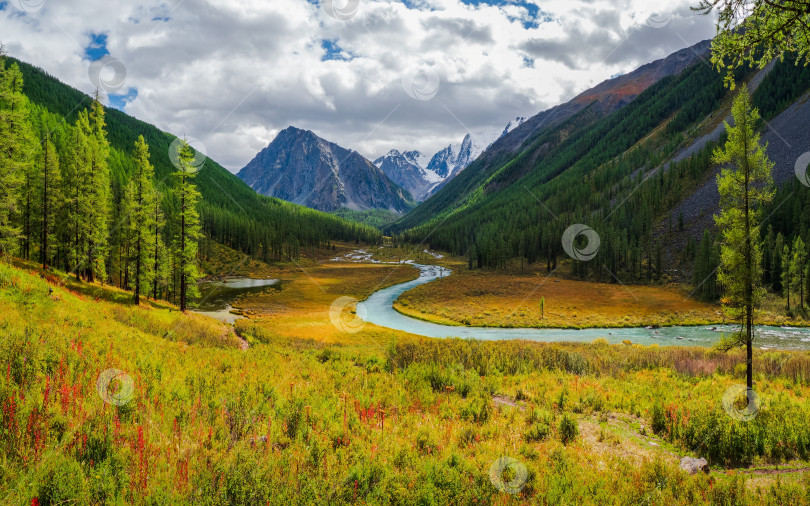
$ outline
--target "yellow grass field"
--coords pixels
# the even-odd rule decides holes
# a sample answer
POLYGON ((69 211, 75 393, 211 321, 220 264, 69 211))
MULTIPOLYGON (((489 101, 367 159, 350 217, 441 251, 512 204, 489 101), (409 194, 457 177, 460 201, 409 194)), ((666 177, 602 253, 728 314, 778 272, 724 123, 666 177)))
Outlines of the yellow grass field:
POLYGON ((455 339, 425 339, 365 324, 349 332, 331 323, 330 308, 341 296, 361 299, 381 287, 412 279, 418 272, 409 266, 332 262, 325 251, 298 266, 264 266, 261 274, 282 278, 284 287, 240 301, 252 318, 237 320, 235 329, 203 316, 180 313, 173 305, 149 301, 135 308, 128 293, 106 286, 76 282, 62 272, 41 272, 35 264, 19 262, 15 268, 0 263, 0 361, 6 372, 0 376, 0 398, 6 430, 0 434, 0 496, 5 504, 109 504, 606 504, 759 504, 777 497, 794 504, 809 496, 807 400, 810 395, 810 353, 755 351, 756 390, 762 401, 760 412, 749 424, 729 416, 721 402, 731 386, 741 382, 743 353, 691 348, 577 343, 483 342, 455 339), (515 458, 527 470, 517 494, 504 493, 497 484, 515 477, 505 472, 491 476, 493 466, 503 457, 515 458), (100 372, 112 368, 125 374, 132 386, 119 405, 100 394, 119 395, 118 384, 99 387, 100 372), (712 474, 689 475, 677 469, 680 456, 707 456, 712 474), (237 335, 250 341, 250 348, 241 346, 237 335), (763 441, 756 448, 745 441, 763 441))
MULTIPOLYGON (((665 286, 648 286, 596 283, 572 280, 548 275, 544 272, 525 274, 470 271, 460 264, 448 264, 454 271, 451 277, 418 287, 403 294, 394 305, 396 309, 406 315, 444 324, 482 326, 569 328, 642 326, 653 325, 696 325, 722 323, 726 321, 719 305, 701 302, 689 297, 688 287, 672 284, 665 286), (541 319, 540 300, 545 299, 544 317, 541 319)), ((806 322, 788 319, 777 312, 779 301, 771 301, 759 318, 760 323, 801 325, 806 322)))
MULTIPOLYGON (((321 259, 321 263, 307 267, 290 267, 266 273, 281 280, 282 290, 270 289, 261 294, 246 298, 233 305, 248 314, 252 323, 264 327, 278 336, 290 338, 305 338, 328 343, 365 342, 382 342, 394 335, 403 336, 408 334, 387 329, 382 329, 370 324, 363 325, 355 332, 346 332, 334 325, 330 317, 330 311, 338 300, 335 311, 340 305, 339 298, 350 298, 356 302, 364 299, 376 290, 415 279, 418 275, 418 269, 405 265, 368 264, 345 262, 334 262, 321 259)), ((354 304, 343 307, 340 317, 348 322, 353 319, 354 304)))

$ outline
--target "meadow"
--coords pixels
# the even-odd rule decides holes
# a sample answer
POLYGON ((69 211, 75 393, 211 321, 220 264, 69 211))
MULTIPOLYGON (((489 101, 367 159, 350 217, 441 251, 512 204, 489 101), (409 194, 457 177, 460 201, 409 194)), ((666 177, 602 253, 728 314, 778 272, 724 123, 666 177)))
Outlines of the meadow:
MULTIPOLYGON (((6 504, 538 504, 810 504, 810 478, 804 471, 810 459, 809 353, 755 351, 756 390, 761 403, 749 422, 739 419, 744 410, 725 395, 744 379, 743 354, 699 348, 665 348, 628 345, 432 340, 366 325, 344 327, 331 321, 330 310, 337 297, 363 298, 380 287, 411 279, 417 272, 410 267, 330 261, 325 250, 299 269, 272 267, 265 272, 285 280, 284 288, 239 301, 254 317, 237 321, 234 328, 154 300, 135 308, 124 291, 76 282, 62 273, 40 271, 33 264, 0 265, 0 400, 3 432, 0 436, 0 496, 6 504), (688 455, 708 458, 712 473, 690 475, 678 469, 679 458, 688 455), (520 462, 500 474, 496 464, 504 456, 520 462)), ((351 304, 340 317, 352 321, 351 304)))
MULTIPOLYGON (((659 285, 635 285, 588 282, 569 279, 564 267, 550 274, 543 269, 528 268, 493 272, 467 269, 465 264, 459 260, 448 259, 445 264, 453 270, 453 275, 440 281, 419 286, 405 293, 396 301, 395 308, 406 315, 442 324, 490 327, 543 328, 634 327, 654 325, 699 325, 728 323, 719 304, 701 302, 691 296, 692 287, 674 283, 659 285), (541 298, 544 306, 541 311, 541 298)), ((785 315, 783 298, 770 294, 756 321, 763 324, 804 326, 810 323, 799 315, 791 319, 785 315)))

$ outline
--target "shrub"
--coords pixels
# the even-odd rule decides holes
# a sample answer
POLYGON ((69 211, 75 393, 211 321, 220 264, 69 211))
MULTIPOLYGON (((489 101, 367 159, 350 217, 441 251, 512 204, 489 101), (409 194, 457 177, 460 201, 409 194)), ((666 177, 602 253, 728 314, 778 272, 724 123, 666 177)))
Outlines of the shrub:
POLYGON ((431 454, 437 450, 438 444, 432 435, 426 428, 422 428, 417 434, 415 444, 416 448, 419 453, 424 455, 431 454))
POLYGON ((577 421, 574 418, 564 413, 560 421, 559 428, 560 439, 563 444, 567 444, 575 439, 579 434, 577 421))
POLYGON ((544 422, 539 422, 531 425, 528 430, 524 433, 524 440, 528 442, 534 442, 543 440, 548 436, 550 432, 550 428, 548 424, 544 422))
POLYGON ((652 410, 651 428, 654 434, 660 434, 667 429, 667 425, 666 416, 663 409, 659 404, 654 404, 652 410))
POLYGON ((43 465, 38 478, 39 485, 37 493, 38 502, 42 506, 62 504, 86 504, 90 503, 89 488, 84 473, 79 462, 66 455, 58 454, 51 457, 43 465))
POLYGON ((490 399, 486 394, 481 393, 466 404, 462 409, 460 415, 461 419, 464 420, 473 421, 477 423, 483 423, 489 419, 492 411, 490 399))

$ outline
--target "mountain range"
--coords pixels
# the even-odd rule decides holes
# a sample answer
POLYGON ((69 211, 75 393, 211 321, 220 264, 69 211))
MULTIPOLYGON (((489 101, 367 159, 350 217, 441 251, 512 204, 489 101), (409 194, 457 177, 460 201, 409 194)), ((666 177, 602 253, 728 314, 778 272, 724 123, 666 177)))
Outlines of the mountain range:
MULTIPOLYGON (((379 231, 323 213, 274 198, 262 197, 214 160, 208 156, 194 180, 202 195, 200 210, 206 236, 229 247, 264 260, 295 259, 301 249, 327 244, 331 241, 379 241, 379 231)), ((177 137, 113 108, 106 108, 107 131, 111 149, 110 163, 113 193, 119 198, 135 164, 132 158, 133 145, 141 134, 148 143, 158 187, 168 215, 173 204, 171 196, 177 178, 173 176, 176 170, 170 158, 170 146, 177 137)), ((34 65, 8 58, 19 65, 23 75, 23 90, 35 115, 45 124, 54 125, 73 124, 82 110, 90 107, 91 99, 82 92, 63 83, 34 65)), ((55 134, 57 145, 65 141, 55 134)))
POLYGON ((440 150, 429 158, 418 151, 409 151, 401 152, 395 149, 373 161, 390 179, 411 193, 415 200, 419 202, 424 201, 448 181, 457 175, 476 159, 488 147, 496 140, 512 131, 526 120, 522 117, 517 117, 509 122, 505 128, 475 138, 468 132, 460 144, 451 144, 440 150))
MULTIPOLYGON (((704 62, 710 53, 711 41, 703 41, 693 46, 680 50, 664 58, 644 65, 629 73, 609 79, 581 93, 569 101, 546 110, 507 128, 478 158, 476 163, 466 170, 463 177, 449 181, 434 193, 441 194, 440 198, 429 199, 394 225, 392 231, 401 232, 430 220, 437 215, 465 204, 466 197, 477 190, 493 172, 511 161, 543 132, 557 129, 562 136, 567 137, 573 129, 561 127, 577 115, 587 116, 587 123, 607 117, 623 108, 649 87, 668 77, 676 75, 700 62, 704 62)), ((533 154, 532 164, 539 164, 542 157, 552 146, 552 142, 543 142, 533 154)), ((513 173, 511 183, 524 175, 513 173)), ((501 181, 502 186, 509 185, 501 181)))
POLYGON ((357 211, 373 209, 385 209, 395 213, 404 213, 413 206, 411 195, 391 181, 379 168, 355 151, 347 149, 319 137, 311 131, 288 127, 280 132, 270 144, 256 155, 237 175, 258 193, 275 197, 322 211, 334 211, 345 208, 357 211))
MULTIPOLYGON (((493 143, 472 164, 405 216, 385 227, 384 233, 468 258, 470 267, 503 267, 519 257, 530 262, 544 261, 551 271, 565 255, 560 241, 569 226, 580 223, 593 228, 602 240, 594 262, 575 262, 575 274, 607 281, 660 281, 665 275, 683 280, 683 274, 691 269, 697 244, 715 231, 713 216, 720 210, 716 178, 721 168, 712 162, 712 153, 725 142, 724 121, 730 121, 730 103, 739 91, 726 88, 720 75, 707 61, 711 41, 704 41, 590 89, 568 102, 539 113, 493 143)), ((797 232, 792 224, 805 222, 808 211, 796 195, 807 190, 795 180, 794 165, 801 154, 810 150, 810 101, 810 70, 786 60, 761 69, 739 68, 734 77, 738 83, 745 83, 764 121, 760 126, 769 158, 774 162, 773 179, 780 186, 794 181, 796 188, 776 196, 773 207, 762 212, 769 221, 762 227, 790 239, 797 232)))
MULTIPOLYGON (((239 177, 258 193, 329 212, 344 208, 355 210, 385 209, 398 214, 407 213, 416 203, 427 201, 481 156, 487 159, 480 166, 488 166, 492 160, 516 155, 523 144, 544 129, 552 128, 587 110, 596 117, 605 117, 619 110, 652 85, 669 76, 675 75, 709 56, 710 41, 704 41, 657 61, 645 65, 627 74, 607 80, 566 102, 529 118, 516 117, 503 128, 475 137, 468 132, 459 144, 448 145, 431 156, 412 150, 393 150, 371 162, 358 153, 321 138, 312 132, 289 126, 237 173, 239 177)), ((403 229, 422 221, 425 216, 438 211, 436 203, 418 207, 416 213, 402 221, 403 229)), ((454 194, 463 193, 471 187, 461 182, 447 193, 454 194)), ((477 180, 473 174, 462 181, 477 180)))

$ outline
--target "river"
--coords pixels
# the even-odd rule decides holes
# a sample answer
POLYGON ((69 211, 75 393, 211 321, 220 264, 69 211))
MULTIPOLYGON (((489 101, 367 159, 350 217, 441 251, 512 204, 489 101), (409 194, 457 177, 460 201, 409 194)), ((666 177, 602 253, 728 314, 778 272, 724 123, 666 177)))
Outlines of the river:
POLYGON ((229 323, 234 323, 236 319, 243 318, 243 316, 232 313, 233 308, 231 304, 238 298, 245 295, 262 293, 267 287, 282 288, 278 279, 264 279, 236 278, 223 281, 208 281, 199 283, 200 298, 192 302, 193 311, 229 323))
MULTIPOLYGON (((471 327, 436 324, 405 316, 393 309, 393 303, 402 293, 415 287, 451 275, 451 270, 442 267, 410 263, 421 271, 418 279, 373 292, 369 298, 357 304, 357 314, 366 321, 379 326, 434 338, 458 337, 485 340, 500 340, 521 339, 548 342, 589 342, 601 337, 612 343, 620 343, 625 340, 644 345, 658 344, 662 346, 710 346, 717 342, 724 333, 729 334, 739 328, 731 325, 683 326, 664 327, 656 329, 639 327, 623 328, 556 329, 471 327)), ((810 328, 756 326, 755 346, 765 349, 796 350, 810 350, 810 328)))

